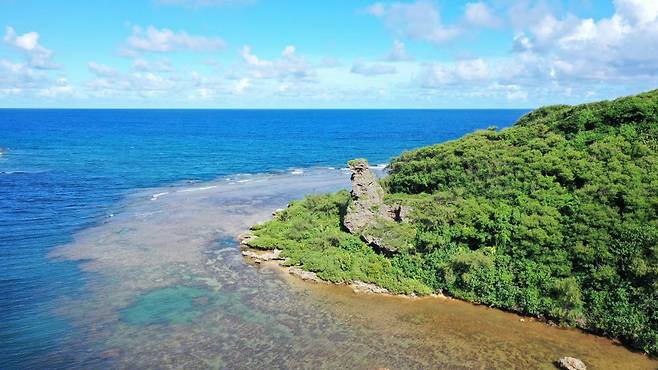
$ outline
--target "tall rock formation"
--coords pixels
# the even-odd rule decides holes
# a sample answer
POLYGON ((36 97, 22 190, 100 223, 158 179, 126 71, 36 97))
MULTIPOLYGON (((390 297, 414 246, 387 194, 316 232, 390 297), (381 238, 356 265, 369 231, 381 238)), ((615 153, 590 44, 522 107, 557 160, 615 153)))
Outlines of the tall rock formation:
POLYGON ((408 224, 401 224, 408 209, 398 205, 391 206, 384 203, 384 191, 378 182, 374 174, 369 169, 367 159, 356 159, 348 162, 351 173, 352 190, 351 194, 352 198, 343 220, 343 225, 353 234, 360 235, 363 240, 383 251, 394 253, 402 250, 409 246, 415 235, 415 230, 408 224))

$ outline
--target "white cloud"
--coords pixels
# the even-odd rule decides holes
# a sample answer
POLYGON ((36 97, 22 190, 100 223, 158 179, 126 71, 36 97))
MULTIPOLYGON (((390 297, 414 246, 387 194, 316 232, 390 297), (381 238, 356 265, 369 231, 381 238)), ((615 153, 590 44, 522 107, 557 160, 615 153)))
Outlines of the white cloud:
POLYGON ((351 73, 358 74, 366 76, 375 76, 391 74, 395 74, 397 71, 396 67, 392 65, 382 64, 376 64, 378 63, 368 65, 364 62, 359 60, 354 63, 351 69, 351 73))
POLYGON ((396 40, 393 45, 391 50, 385 58, 386 61, 398 62, 399 61, 409 61, 413 59, 408 53, 404 43, 396 40))
POLYGON ((180 31, 176 32, 166 28, 158 29, 152 26, 145 29, 137 26, 132 28, 132 34, 126 39, 124 51, 128 54, 139 52, 169 52, 185 50, 196 51, 214 51, 222 49, 226 46, 225 42, 219 37, 210 37, 195 35, 191 35, 184 31, 180 31))
POLYGON ((244 45, 240 52, 242 58, 247 72, 251 78, 258 79, 269 79, 273 78, 282 80, 313 81, 316 75, 315 71, 309 63, 307 63, 304 57, 297 54, 296 48, 291 45, 285 47, 279 59, 271 60, 261 59, 253 53, 250 46, 244 45))
POLYGON ((464 16, 466 22, 472 25, 484 27, 493 27, 491 28, 499 27, 502 23, 501 19, 494 15, 492 13, 488 6, 483 2, 478 2, 476 3, 467 3, 465 7, 465 11, 464 16))
POLYGON ((17 62, 4 58, 0 60, 0 96, 21 97, 27 99, 33 99, 37 97, 54 98, 73 95, 75 92, 73 87, 62 73, 53 69, 60 68, 53 61, 53 51, 44 47, 39 42, 40 35, 33 31, 18 35, 13 27, 7 27, 2 41, 24 56, 25 62, 17 62))
POLYGON ((658 2, 651 0, 618 0, 614 2, 615 12, 612 16, 596 20, 590 18, 582 19, 570 14, 560 18, 548 13, 541 14, 530 10, 528 16, 536 17, 514 38, 513 49, 520 54, 525 54, 525 59, 534 59, 532 63, 538 63, 544 66, 544 74, 550 79, 573 80, 601 80, 656 79, 658 75, 658 12, 658 2))
POLYGON ((418 0, 412 3, 404 3, 396 2, 391 4, 375 3, 366 8, 367 13, 383 20, 386 26, 397 34, 413 39, 421 40, 437 44, 442 44, 454 38, 459 35, 461 31, 455 27, 446 26, 442 23, 439 10, 433 3, 428 0, 418 0))
POLYGON ((455 63, 433 63, 426 65, 420 76, 420 86, 427 88, 440 88, 449 85, 465 84, 466 83, 471 84, 481 82, 492 82, 496 77, 490 67, 488 62, 483 59, 479 58, 475 59, 461 60, 455 63))
POLYGON ((9 88, 30 89, 41 87, 49 82, 48 74, 43 71, 36 70, 23 63, 14 63, 5 59, 0 59, 0 86, 5 89, 9 88))
POLYGON ((37 95, 48 98, 58 98, 75 95, 75 91, 73 86, 69 84, 68 80, 62 77, 57 79, 51 86, 41 89, 37 91, 37 95))
POLYGON ((33 31, 20 35, 18 35, 13 27, 6 27, 3 39, 4 42, 22 52, 26 57, 31 67, 43 69, 55 69, 59 67, 53 62, 53 51, 39 44, 39 33, 33 31))
POLYGON ((171 72, 175 70, 171 63, 169 59, 162 59, 155 61, 151 61, 140 58, 138 58, 133 61, 132 68, 135 70, 145 72, 171 72))
POLYGON ((516 33, 512 41, 512 55, 493 58, 476 58, 446 62, 426 64, 417 77, 417 84, 436 94, 447 89, 477 96, 499 96, 514 102, 532 98, 538 103, 543 98, 553 102, 612 96, 599 94, 602 90, 612 94, 630 93, 635 90, 654 88, 658 81, 658 1, 616 0, 613 14, 599 19, 580 18, 570 13, 558 16, 540 2, 536 7, 527 7, 528 2, 518 3, 509 9, 510 23, 514 25, 516 33))
POLYGON ((17 63, 4 59, 0 59, 0 96, 10 96, 21 97, 30 99, 36 97, 57 98, 57 97, 74 95, 75 91, 73 87, 65 77, 52 78, 51 72, 41 69, 36 69, 26 63, 17 63))
POLYGON ((478 59, 462 60, 457 63, 455 71, 456 76, 462 80, 467 81, 480 81, 489 79, 491 76, 488 63, 484 60, 479 58, 478 59))
POLYGON ((89 70, 97 76, 102 77, 113 77, 118 75, 118 71, 115 69, 109 66, 97 63, 92 61, 88 63, 88 66, 89 70))
POLYGON ((251 85, 251 80, 248 78, 242 78, 236 82, 233 89, 234 93, 239 95, 244 93, 246 89, 248 89, 251 85))
POLYGON ((654 22, 658 17, 658 1, 652 0, 615 0, 614 4, 618 14, 622 17, 640 25, 643 25, 654 22))

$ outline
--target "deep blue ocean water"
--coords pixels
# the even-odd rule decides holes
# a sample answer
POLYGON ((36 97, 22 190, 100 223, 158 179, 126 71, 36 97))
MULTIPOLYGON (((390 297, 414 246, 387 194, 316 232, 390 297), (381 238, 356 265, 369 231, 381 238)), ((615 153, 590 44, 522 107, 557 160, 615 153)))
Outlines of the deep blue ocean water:
POLYGON ((56 364, 40 362, 50 353, 62 351, 62 339, 76 334, 75 329, 61 315, 55 315, 55 302, 63 297, 84 295, 88 273, 82 272, 75 263, 50 260, 47 255, 54 247, 69 242, 75 232, 92 226, 107 216, 124 196, 139 189, 190 180, 208 180, 229 174, 285 171, 294 168, 325 166, 339 167, 352 158, 365 157, 372 163, 384 163, 402 151, 457 138, 476 129, 509 126, 527 111, 521 110, 16 110, 0 110, 0 322, 0 369, 35 367, 66 367, 65 357, 56 357, 65 363, 56 364))

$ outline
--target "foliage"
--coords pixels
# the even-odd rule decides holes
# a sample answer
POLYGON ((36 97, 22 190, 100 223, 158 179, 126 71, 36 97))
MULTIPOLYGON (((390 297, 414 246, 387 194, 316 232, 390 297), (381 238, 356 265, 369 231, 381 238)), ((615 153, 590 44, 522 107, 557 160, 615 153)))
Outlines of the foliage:
POLYGON ((282 247, 293 263, 300 264, 331 281, 365 280, 399 292, 425 293, 438 290, 463 299, 547 318, 568 325, 574 325, 622 340, 649 353, 658 354, 658 89, 641 95, 577 106, 552 106, 539 109, 524 116, 512 127, 498 131, 494 129, 481 130, 456 140, 404 153, 390 162, 388 176, 382 180, 388 202, 411 205, 415 235, 411 248, 392 256, 378 255, 362 241, 341 229, 340 219, 349 200, 347 192, 306 198, 257 231, 262 247, 282 247))

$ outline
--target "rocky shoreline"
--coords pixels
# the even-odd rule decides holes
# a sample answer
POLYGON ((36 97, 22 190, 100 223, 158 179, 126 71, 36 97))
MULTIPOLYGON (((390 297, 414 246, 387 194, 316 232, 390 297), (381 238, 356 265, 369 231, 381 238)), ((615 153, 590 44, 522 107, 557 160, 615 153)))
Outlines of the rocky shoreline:
MULTIPOLYGON (((243 233, 238 238, 242 249, 241 254, 255 264, 260 264, 269 262, 281 270, 304 281, 316 283, 326 284, 347 285, 356 293, 378 294, 382 295, 397 296, 409 298, 417 298, 415 294, 406 295, 404 294, 396 294, 391 292, 387 289, 373 284, 357 280, 347 283, 334 283, 320 278, 316 273, 302 269, 298 266, 286 266, 287 258, 281 256, 281 250, 277 249, 264 251, 252 248, 249 244, 249 240, 254 238, 251 233, 243 233)), ((451 299, 441 294, 434 294, 430 296, 446 299, 451 299)))

